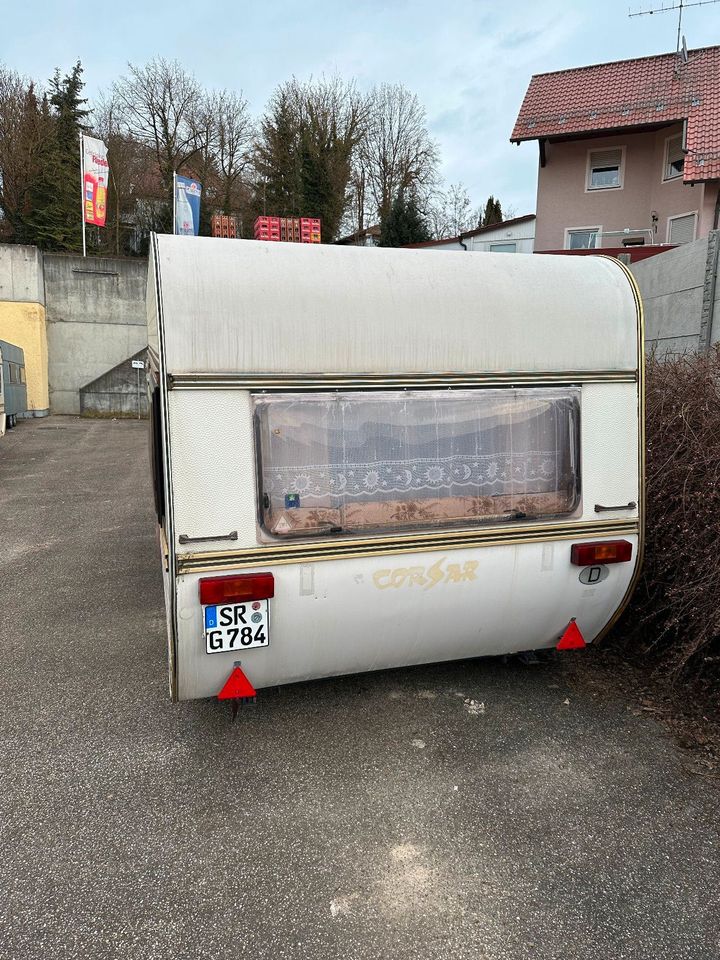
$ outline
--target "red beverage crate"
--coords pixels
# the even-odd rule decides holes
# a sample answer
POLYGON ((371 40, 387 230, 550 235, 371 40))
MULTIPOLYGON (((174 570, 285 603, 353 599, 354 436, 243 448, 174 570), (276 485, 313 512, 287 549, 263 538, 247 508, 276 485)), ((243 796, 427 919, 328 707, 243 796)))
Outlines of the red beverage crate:
POLYGON ((260 227, 270 228, 277 227, 279 230, 280 218, 276 217, 263 216, 258 216, 255 221, 254 228, 257 229, 260 227))
POLYGON ((213 237, 230 238, 236 238, 237 234, 237 223, 235 217, 226 215, 213 215, 211 219, 211 233, 213 237))

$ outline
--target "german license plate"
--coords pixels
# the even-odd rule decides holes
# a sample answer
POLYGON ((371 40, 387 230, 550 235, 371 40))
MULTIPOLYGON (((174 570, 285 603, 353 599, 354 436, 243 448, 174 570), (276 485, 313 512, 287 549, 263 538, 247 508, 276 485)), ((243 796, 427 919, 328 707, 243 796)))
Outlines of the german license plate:
POLYGON ((203 616, 206 650, 208 654, 242 650, 269 646, 269 636, 268 599, 239 603, 216 605, 207 605, 203 607, 203 616))

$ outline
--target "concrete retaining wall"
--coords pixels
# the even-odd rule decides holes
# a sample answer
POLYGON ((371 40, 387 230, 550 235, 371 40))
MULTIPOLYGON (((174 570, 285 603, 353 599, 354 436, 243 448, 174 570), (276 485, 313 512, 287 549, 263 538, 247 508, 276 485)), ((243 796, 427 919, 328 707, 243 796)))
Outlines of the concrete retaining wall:
POLYGON ((714 231, 707 237, 634 264, 630 268, 637 281, 644 303, 647 351, 654 351, 659 355, 697 352, 720 340, 720 284, 717 280, 718 266, 717 252, 720 247, 720 231, 714 231))
POLYGON ((0 301, 45 303, 42 255, 35 246, 0 244, 0 301))
POLYGON ((147 350, 143 349, 136 355, 125 360, 95 380, 80 389, 80 404, 81 416, 102 417, 145 418, 148 414, 148 404, 146 380, 147 372, 147 350), (133 361, 141 361, 144 365, 143 369, 133 368, 133 361))
POLYGON ((122 363, 138 355, 147 345, 145 304, 147 267, 146 261, 45 254, 44 277, 48 327, 50 407, 53 413, 76 414, 81 413, 81 389, 117 367, 129 371, 128 388, 134 390, 135 378, 129 364, 125 368, 122 363))

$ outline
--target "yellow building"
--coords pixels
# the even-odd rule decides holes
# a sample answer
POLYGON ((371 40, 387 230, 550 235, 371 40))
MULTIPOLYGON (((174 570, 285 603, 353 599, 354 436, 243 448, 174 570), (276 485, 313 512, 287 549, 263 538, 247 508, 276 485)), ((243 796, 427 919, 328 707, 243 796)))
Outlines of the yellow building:
POLYGON ((47 327, 44 300, 43 268, 40 252, 34 247, 1 245, 0 250, 0 339, 18 346, 24 350, 27 386, 28 410, 33 416, 47 416, 49 411, 48 356, 47 327))

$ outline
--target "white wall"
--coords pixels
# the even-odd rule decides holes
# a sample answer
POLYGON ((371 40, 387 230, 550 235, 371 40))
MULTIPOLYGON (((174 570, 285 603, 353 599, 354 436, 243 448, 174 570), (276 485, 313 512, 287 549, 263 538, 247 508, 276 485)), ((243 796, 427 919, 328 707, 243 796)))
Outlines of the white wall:
POLYGON ((490 252, 491 245, 502 243, 515 243, 517 253, 532 253, 534 249, 535 227, 536 219, 526 220, 516 224, 498 224, 495 229, 488 230, 477 236, 468 238, 464 240, 468 250, 490 252))
POLYGON ((457 240, 447 240, 447 241, 430 244, 422 248, 434 251, 463 251, 463 248, 457 240))
POLYGON ((533 253, 534 248, 535 228, 536 219, 535 218, 515 224, 498 224, 496 228, 487 230, 476 236, 463 237, 464 248, 457 239, 449 239, 443 242, 429 244, 426 249, 434 251, 463 251, 466 247, 469 252, 491 252, 491 246, 500 243, 515 243, 515 250, 506 252, 527 253, 533 253))

